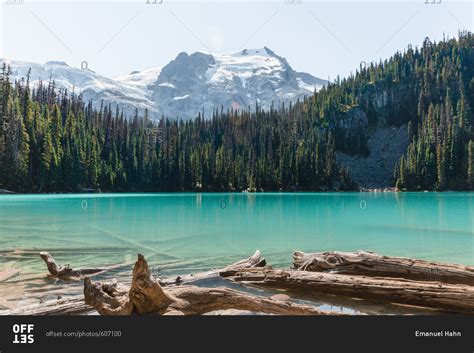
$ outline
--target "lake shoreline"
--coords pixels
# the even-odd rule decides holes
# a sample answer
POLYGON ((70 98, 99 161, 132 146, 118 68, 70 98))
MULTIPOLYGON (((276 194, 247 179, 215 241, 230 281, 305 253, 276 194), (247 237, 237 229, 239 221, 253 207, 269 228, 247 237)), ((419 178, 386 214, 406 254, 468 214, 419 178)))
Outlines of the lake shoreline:
POLYGON ((348 191, 329 190, 323 191, 126 191, 86 192, 59 192, 25 193, 18 192, 7 190, 0 190, 0 197, 3 195, 82 195, 86 194, 97 195, 110 195, 114 194, 118 195, 149 194, 248 194, 252 195, 267 194, 336 194, 363 193, 389 193, 398 194, 421 193, 474 193, 474 191, 468 190, 441 190, 437 191, 421 190, 400 190, 394 187, 388 188, 362 188, 358 190, 348 191))

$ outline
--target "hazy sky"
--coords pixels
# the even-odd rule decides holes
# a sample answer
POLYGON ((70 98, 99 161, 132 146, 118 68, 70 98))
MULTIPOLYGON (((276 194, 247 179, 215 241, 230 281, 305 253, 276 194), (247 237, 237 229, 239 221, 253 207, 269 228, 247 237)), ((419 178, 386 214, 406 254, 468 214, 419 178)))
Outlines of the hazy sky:
POLYGON ((54 60, 66 61, 69 65, 79 67, 82 61, 87 61, 89 68, 99 73, 112 77, 139 70, 165 65, 181 52, 236 52, 243 48, 260 48, 266 46, 279 55, 285 57, 293 68, 323 78, 347 75, 363 61, 368 62, 388 57, 397 50, 403 50, 408 44, 419 45, 426 36, 438 41, 445 34, 453 38, 461 28, 473 30, 473 6, 470 1, 456 2, 441 0, 441 4, 425 4, 425 0, 363 2, 359 1, 329 2, 302 0, 247 2, 234 0, 207 2, 166 0, 161 4, 146 4, 146 0, 124 1, 24 1, 24 4, 4 4, 15 0, 2 0, 0 56, 9 59, 39 62, 54 60))

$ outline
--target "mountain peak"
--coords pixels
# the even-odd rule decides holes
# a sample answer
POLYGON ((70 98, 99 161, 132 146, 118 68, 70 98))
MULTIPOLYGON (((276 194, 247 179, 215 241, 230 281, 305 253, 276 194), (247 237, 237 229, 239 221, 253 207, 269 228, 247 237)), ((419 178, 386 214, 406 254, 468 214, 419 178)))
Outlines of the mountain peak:
POLYGON ((153 99, 156 103, 159 114, 167 117, 189 119, 202 112, 209 118, 215 109, 245 109, 249 106, 255 106, 255 101, 265 110, 273 104, 287 103, 311 94, 322 87, 326 82, 308 74, 295 72, 284 58, 277 55, 267 47, 253 49, 247 48, 233 53, 215 54, 209 54, 198 52, 191 54, 181 53, 172 61, 164 67, 157 82, 153 87, 153 99))

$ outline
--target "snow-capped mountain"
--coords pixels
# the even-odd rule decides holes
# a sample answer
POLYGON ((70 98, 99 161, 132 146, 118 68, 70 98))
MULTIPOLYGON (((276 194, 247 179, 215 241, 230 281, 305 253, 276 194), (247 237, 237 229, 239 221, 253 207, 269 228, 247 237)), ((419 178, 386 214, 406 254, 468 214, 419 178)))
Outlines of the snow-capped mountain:
MULTIPOLYGON (((88 69, 81 69, 68 66, 65 62, 57 61, 51 61, 41 64, 27 62, 6 60, 6 63, 10 66, 12 77, 16 79, 26 78, 29 69, 31 69, 30 78, 30 82, 33 86, 42 81, 46 83, 52 78, 57 88, 66 89, 70 92, 82 93, 83 97, 86 102, 92 100, 94 107, 99 107, 102 101, 106 104, 111 104, 114 109, 117 105, 125 114, 130 115, 134 113, 136 108, 142 113, 147 108, 152 114, 156 114, 154 102, 150 100, 150 92, 146 92, 146 86, 142 84, 133 85, 131 80, 124 82, 102 76, 88 69)), ((4 60, 0 60, 0 65, 3 65, 4 60)))
POLYGON ((228 108, 241 109, 254 108, 256 102, 264 109, 269 108, 273 101, 276 106, 282 102, 294 101, 306 95, 310 95, 325 85, 325 81, 305 73, 300 73, 293 70, 284 58, 278 56, 266 47, 261 49, 247 49, 231 54, 206 54, 198 52, 193 54, 181 53, 176 58, 163 68, 153 88, 153 97, 159 113, 169 117, 190 118, 203 111, 208 118, 214 109, 228 108))
POLYGON ((31 67, 30 81, 33 85, 53 79, 57 87, 81 93, 86 101, 91 100, 96 108, 102 103, 120 107, 129 117, 137 108, 141 114, 147 108, 150 117, 157 118, 164 117, 190 119, 202 111, 209 119, 214 109, 253 109, 257 102, 261 108, 268 109, 273 102, 275 106, 283 102, 288 103, 320 89, 327 81, 315 77, 309 74, 294 71, 286 60, 265 47, 261 49, 247 49, 231 54, 206 54, 199 52, 193 54, 181 53, 173 60, 162 68, 155 68, 139 72, 135 71, 128 75, 112 78, 107 78, 92 71, 70 67, 65 62, 52 61, 42 64, 6 60, 11 68, 13 78, 18 79, 25 77, 31 67))

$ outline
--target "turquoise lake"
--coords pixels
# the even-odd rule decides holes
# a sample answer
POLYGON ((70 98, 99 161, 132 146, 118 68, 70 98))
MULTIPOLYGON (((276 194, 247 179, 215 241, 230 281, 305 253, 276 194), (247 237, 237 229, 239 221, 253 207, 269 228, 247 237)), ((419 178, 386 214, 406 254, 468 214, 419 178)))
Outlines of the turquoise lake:
POLYGON ((68 262, 75 260, 83 262, 85 256, 94 264, 116 263, 133 257, 140 252, 158 261, 201 260, 211 266, 222 259, 247 256, 259 248, 272 264, 272 258, 279 264, 290 264, 292 250, 314 251, 333 250, 370 250, 384 254, 469 264, 474 265, 474 193, 328 193, 202 194, 184 193, 180 194, 96 194, 62 195, 8 195, 0 197, 0 249, 7 251, 23 249, 68 252, 68 262))
MULTIPOLYGON (((34 293, 51 284, 45 279, 46 267, 37 254, 41 250, 49 251, 62 265, 67 263, 75 267, 129 264, 113 276, 129 275, 137 253, 143 253, 159 274, 193 273, 225 265, 252 254, 258 248, 270 264, 276 266, 290 266, 293 250, 312 251, 338 250, 342 251, 369 250, 382 254, 474 265, 474 193, 250 193, 206 194, 185 193, 181 194, 78 194, 56 195, 0 195, 0 270, 19 267, 22 271, 16 283, 20 291, 34 293)), ((0 290, 11 292, 6 282, 0 290)))

